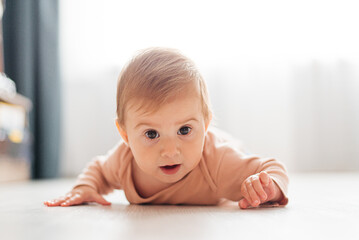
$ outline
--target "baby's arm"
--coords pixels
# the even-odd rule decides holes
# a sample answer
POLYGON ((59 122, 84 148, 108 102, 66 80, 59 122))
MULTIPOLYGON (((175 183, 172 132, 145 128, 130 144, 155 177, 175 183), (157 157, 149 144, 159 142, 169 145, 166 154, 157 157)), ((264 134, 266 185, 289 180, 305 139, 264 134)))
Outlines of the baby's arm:
POLYGON ((64 207, 73 205, 77 205, 89 202, 95 202, 104 205, 110 205, 111 203, 107 201, 96 191, 92 188, 88 186, 83 185, 81 186, 75 187, 74 189, 64 196, 48 201, 43 202, 47 206, 64 206, 64 207))
POLYGON ((109 151, 107 155, 98 157, 93 160, 78 178, 75 187, 68 193, 64 196, 59 197, 43 203, 47 206, 66 206, 77 205, 88 202, 95 202, 103 205, 107 205, 111 204, 103 198, 101 194, 107 194, 113 191, 113 189, 121 189, 119 169, 120 171, 123 160, 132 156, 128 147, 125 144, 121 143, 109 151))
POLYGON ((288 201, 287 194, 288 176, 283 164, 272 158, 260 158, 256 156, 249 155, 245 155, 241 152, 231 147, 225 147, 222 151, 214 154, 214 157, 217 157, 218 161, 213 161, 218 164, 213 169, 212 175, 215 176, 215 182, 217 186, 217 193, 219 197, 239 202, 240 208, 257 207, 262 203, 271 202, 275 205, 286 205, 288 201))
POLYGON ((244 197, 240 200, 238 204, 239 204, 240 208, 244 209, 250 207, 250 206, 255 207, 259 206, 261 203, 272 202, 279 202, 283 197, 283 193, 267 172, 263 171, 261 172, 250 176, 241 184, 241 193, 244 197))

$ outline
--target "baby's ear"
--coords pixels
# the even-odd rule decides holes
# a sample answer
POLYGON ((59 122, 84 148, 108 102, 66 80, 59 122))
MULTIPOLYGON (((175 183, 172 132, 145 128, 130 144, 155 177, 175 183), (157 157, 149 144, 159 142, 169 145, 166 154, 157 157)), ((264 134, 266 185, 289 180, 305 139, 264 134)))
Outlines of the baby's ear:
POLYGON ((121 126, 118 121, 118 118, 117 120, 116 118, 115 123, 120 134, 122 139, 124 140, 127 145, 128 143, 128 137, 127 133, 121 126))

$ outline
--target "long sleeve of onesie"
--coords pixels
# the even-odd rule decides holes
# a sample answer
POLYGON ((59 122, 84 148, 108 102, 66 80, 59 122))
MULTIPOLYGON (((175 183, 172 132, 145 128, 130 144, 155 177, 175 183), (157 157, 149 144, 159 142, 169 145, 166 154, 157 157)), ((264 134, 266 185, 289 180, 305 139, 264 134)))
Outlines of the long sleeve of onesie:
POLYGON ((284 196, 284 198, 278 203, 282 205, 286 205, 288 201, 287 194, 288 177, 287 172, 283 164, 273 158, 261 158, 257 156, 244 154, 238 147, 234 146, 232 142, 224 141, 212 134, 208 135, 209 140, 207 141, 213 143, 207 146, 204 155, 211 157, 206 157, 209 171, 216 187, 218 197, 225 198, 234 201, 238 201, 243 197, 240 191, 241 185, 246 178, 262 171, 266 171, 281 190, 284 196))
POLYGON ((82 185, 86 185, 91 187, 101 194, 107 194, 113 191, 113 189, 122 189, 121 178, 121 172, 120 172, 123 168, 121 160, 132 156, 132 155, 128 147, 122 142, 121 142, 112 149, 105 155, 96 157, 92 160, 78 177, 76 184, 74 188, 82 185))

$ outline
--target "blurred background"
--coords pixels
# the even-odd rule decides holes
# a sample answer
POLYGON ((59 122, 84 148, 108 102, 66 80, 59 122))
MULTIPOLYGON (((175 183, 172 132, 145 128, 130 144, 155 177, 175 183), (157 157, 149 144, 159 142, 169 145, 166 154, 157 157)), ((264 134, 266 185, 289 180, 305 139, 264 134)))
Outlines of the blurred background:
POLYGON ((153 46, 177 48, 194 61, 208 84, 215 119, 214 124, 241 140, 247 152, 254 153, 264 157, 274 156, 285 164, 290 172, 331 171, 359 171, 359 49, 358 14, 359 4, 355 1, 340 0, 328 1, 311 0, 291 1, 231 1, 227 0, 217 1, 166 1, 64 0, 60 1, 38 0, 29 1, 9 0, 5 4, 3 27, 5 72, 15 83, 19 93, 33 102, 29 113, 30 151, 24 154, 30 158, 32 178, 71 177, 78 175, 84 167, 94 156, 105 153, 121 139, 114 124, 115 110, 116 81, 123 65, 140 49, 153 46))

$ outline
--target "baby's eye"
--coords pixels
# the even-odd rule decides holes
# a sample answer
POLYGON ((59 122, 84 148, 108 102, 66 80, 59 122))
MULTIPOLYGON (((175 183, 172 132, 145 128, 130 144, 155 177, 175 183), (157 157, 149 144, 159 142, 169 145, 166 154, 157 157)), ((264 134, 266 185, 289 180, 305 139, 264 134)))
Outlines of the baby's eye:
POLYGON ((153 130, 150 130, 145 133, 146 137, 148 137, 150 139, 154 139, 159 137, 159 135, 157 131, 153 130))
POLYGON ((183 126, 185 127, 181 127, 178 131, 177 134, 180 135, 186 135, 190 133, 191 129, 191 128, 187 126, 183 126))

